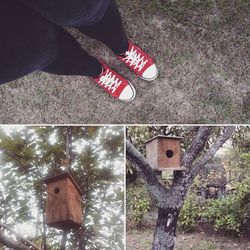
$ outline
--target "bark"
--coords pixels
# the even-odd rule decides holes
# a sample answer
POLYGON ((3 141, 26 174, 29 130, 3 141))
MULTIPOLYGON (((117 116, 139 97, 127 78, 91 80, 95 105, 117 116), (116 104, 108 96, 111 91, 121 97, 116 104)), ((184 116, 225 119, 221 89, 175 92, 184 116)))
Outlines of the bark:
POLYGON ((43 194, 41 190, 40 199, 40 204, 42 212, 42 238, 41 247, 43 250, 47 250, 47 242, 46 227, 45 221, 46 221, 44 208, 45 208, 43 201, 43 194))
MULTIPOLYGON (((89 233, 85 225, 86 220, 90 212, 90 208, 88 204, 89 198, 90 190, 88 187, 86 190, 85 199, 86 203, 85 204, 85 209, 83 213, 83 219, 81 227, 77 233, 79 239, 78 250, 85 250, 87 246, 89 239, 91 242, 91 237, 93 237, 89 233)), ((107 192, 104 191, 104 194, 107 195, 107 192)))
POLYGON ((43 250, 47 250, 47 242, 46 229, 45 220, 45 216, 43 213, 43 226, 42 239, 43 243, 42 241, 43 249, 43 250))
POLYGON ((0 231, 0 243, 3 245, 16 250, 30 250, 30 248, 26 246, 21 243, 19 243, 8 237, 7 238, 1 229, 0 231))
POLYGON ((203 150, 212 132, 213 128, 211 127, 205 127, 205 126, 199 128, 196 135, 193 139, 189 147, 186 151, 182 159, 182 166, 187 168, 188 170, 192 164, 197 157, 199 153, 203 150))
POLYGON ((212 127, 205 127, 205 126, 199 128, 195 127, 196 134, 191 142, 189 147, 182 158, 182 167, 186 167, 186 171, 175 171, 174 173, 174 177, 172 185, 172 195, 176 196, 180 196, 183 200, 185 198, 186 192, 184 190, 187 185, 187 180, 188 180, 187 176, 189 175, 191 167, 193 163, 197 157, 204 148, 212 132, 212 127))
POLYGON ((194 162, 200 154, 206 145, 211 135, 212 131, 212 127, 203 126, 198 129, 196 135, 192 141, 189 147, 185 153, 182 159, 182 166, 186 168, 186 171, 175 171, 172 186, 169 192, 170 196, 175 198, 176 207, 181 208, 185 199, 190 186, 193 182, 194 179, 199 173, 205 167, 209 160, 211 160, 219 149, 232 134, 234 130, 234 127, 227 127, 224 131, 222 135, 218 137, 214 143, 199 162, 194 164, 194 162))
POLYGON ((87 241, 85 237, 86 231, 84 224, 78 234, 79 241, 78 248, 80 250, 84 250, 86 249, 87 241))
POLYGON ((69 231, 65 230, 64 229, 62 238, 61 243, 60 250, 65 250, 66 248, 67 236, 68 232, 69 231))
POLYGON ((176 229, 177 221, 180 210, 176 209, 168 208, 170 209, 165 209, 159 208, 158 211, 158 217, 155 229, 154 238, 154 240, 152 246, 152 250, 171 250, 173 249, 175 245, 176 233, 176 229))
POLYGON ((165 198, 163 196, 167 194, 166 190, 158 180, 155 174, 153 169, 149 164, 143 155, 131 144, 129 140, 127 140, 126 143, 126 156, 136 167, 146 182, 150 193, 155 197, 158 202, 165 198))
POLYGON ((72 127, 67 127, 66 130, 66 157, 68 164, 68 171, 72 170, 71 169, 72 161, 72 127))
POLYGON ((14 234, 18 240, 19 241, 15 241, 9 237, 8 237, 4 234, 3 230, 0 230, 0 243, 10 248, 17 250, 41 250, 37 247, 31 242, 20 235, 8 226, 4 224, 0 223, 0 228, 4 228, 9 231, 12 233, 10 234, 14 234))
POLYGON ((79 243, 79 250, 85 250, 86 248, 86 240, 85 242, 84 238, 80 238, 79 243))
POLYGON ((213 144, 207 151, 202 158, 198 162, 193 165, 190 171, 188 178, 189 186, 193 181, 194 179, 206 165, 215 155, 217 152, 223 145, 232 135, 235 130, 235 127, 231 127, 226 127, 223 132, 216 140, 213 144))

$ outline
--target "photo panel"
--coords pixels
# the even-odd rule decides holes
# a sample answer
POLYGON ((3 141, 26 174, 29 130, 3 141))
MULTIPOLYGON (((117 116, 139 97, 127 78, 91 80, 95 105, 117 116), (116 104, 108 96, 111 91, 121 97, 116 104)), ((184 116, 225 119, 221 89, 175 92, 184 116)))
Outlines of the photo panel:
POLYGON ((218 126, 146 125, 136 126, 131 125, 126 128, 127 137, 126 142, 126 240, 127 250, 137 249, 141 250, 186 249, 190 250, 213 249, 249 249, 250 215, 250 126, 218 126))
POLYGON ((197 123, 208 124, 242 124, 249 123, 250 100, 249 69, 250 62, 249 55, 249 0, 152 0, 70 0, 0 0, 0 29, 2 33, 0 47, 0 121, 5 123, 44 124, 83 124, 176 124, 197 123))
POLYGON ((70 249, 124 249, 124 168, 125 164, 124 157, 124 127, 120 126, 33 126, 1 125, 0 130, 0 249, 70 249))

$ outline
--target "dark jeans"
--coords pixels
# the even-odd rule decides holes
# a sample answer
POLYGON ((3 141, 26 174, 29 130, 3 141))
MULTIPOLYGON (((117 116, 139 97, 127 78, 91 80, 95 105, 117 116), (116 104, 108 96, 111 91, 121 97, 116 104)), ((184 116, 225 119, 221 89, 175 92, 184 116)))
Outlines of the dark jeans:
MULTIPOLYGON (((6 5, 1 8, 0 23, 1 32, 0 47, 0 83, 5 83, 11 81, 35 71, 39 70, 55 74, 66 75, 98 76, 101 72, 102 67, 98 60, 91 56, 84 50, 81 47, 75 39, 61 27, 52 23, 39 14, 38 12, 15 1, 6 0, 6 5)), ((108 7, 102 19, 96 23, 89 26, 84 26, 79 22, 75 27, 83 33, 105 44, 116 54, 120 54, 126 51, 128 47, 128 41, 124 30, 121 19, 115 0, 110 0, 108 7)))

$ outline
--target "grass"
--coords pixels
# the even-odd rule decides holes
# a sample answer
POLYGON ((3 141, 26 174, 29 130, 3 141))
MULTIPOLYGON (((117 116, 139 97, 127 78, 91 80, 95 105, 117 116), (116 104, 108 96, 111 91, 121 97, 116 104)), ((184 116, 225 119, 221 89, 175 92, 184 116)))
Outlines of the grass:
POLYGON ((97 87, 88 77, 72 76, 58 76, 37 72, 8 84, 0 86, 1 105, 0 110, 0 119, 2 123, 247 123, 249 119, 250 88, 249 75, 249 5, 247 0, 157 0, 153 1, 145 0, 117 0, 127 32, 130 38, 138 43, 151 55, 156 59, 160 74, 156 81, 149 83, 139 79, 121 65, 107 48, 98 42, 84 36, 74 29, 69 29, 70 33, 74 35, 81 45, 94 56, 104 58, 109 64, 133 83, 137 91, 136 99, 131 103, 125 104, 114 100, 97 87))

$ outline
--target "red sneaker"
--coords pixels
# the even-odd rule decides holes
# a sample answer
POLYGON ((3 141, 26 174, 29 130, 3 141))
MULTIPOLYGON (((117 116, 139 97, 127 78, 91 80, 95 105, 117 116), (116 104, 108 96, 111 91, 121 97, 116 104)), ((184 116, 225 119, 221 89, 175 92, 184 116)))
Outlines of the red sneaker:
POLYGON ((136 45, 129 41, 129 47, 127 51, 122 56, 118 55, 117 57, 122 61, 133 71, 141 78, 147 81, 151 81, 155 79, 158 75, 158 71, 154 62, 153 59, 148 56, 145 52, 136 45))
POLYGON ((107 65, 105 63, 101 62, 101 63, 103 67, 103 71, 100 76, 94 78, 95 82, 113 97, 123 101, 131 101, 135 98, 136 92, 134 88, 130 82, 118 74, 114 71, 107 65))

